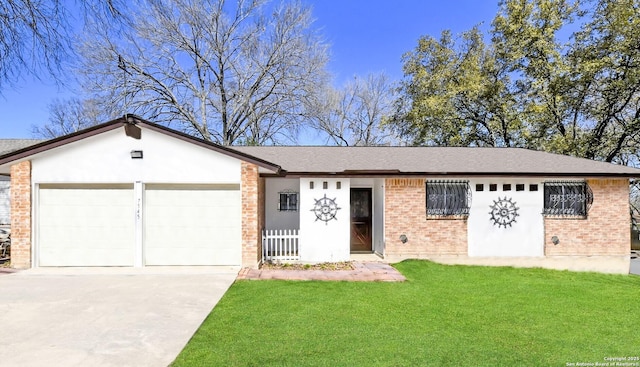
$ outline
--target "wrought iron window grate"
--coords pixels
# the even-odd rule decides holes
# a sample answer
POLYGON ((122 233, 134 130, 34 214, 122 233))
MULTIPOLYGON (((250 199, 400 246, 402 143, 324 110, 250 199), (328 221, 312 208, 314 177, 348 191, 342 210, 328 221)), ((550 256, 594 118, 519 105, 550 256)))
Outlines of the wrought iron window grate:
POLYGON ((426 207, 427 215, 436 215, 440 216, 457 215, 468 215, 471 202, 471 191, 469 187, 468 181, 426 181, 426 207))
POLYGON ((544 183, 544 209, 543 214, 547 215, 566 216, 575 216, 586 217, 589 210, 593 202, 593 194, 590 188, 585 181, 553 181, 544 183))
POLYGON ((279 197, 278 210, 281 211, 298 211, 298 192, 290 192, 286 191, 279 193, 279 197))

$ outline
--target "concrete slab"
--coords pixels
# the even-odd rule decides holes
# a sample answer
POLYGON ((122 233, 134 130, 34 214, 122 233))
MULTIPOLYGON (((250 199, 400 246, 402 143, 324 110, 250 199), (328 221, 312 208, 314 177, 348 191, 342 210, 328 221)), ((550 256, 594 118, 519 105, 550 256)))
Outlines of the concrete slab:
POLYGON ((172 362, 237 276, 238 268, 178 268, 173 269, 153 268, 140 269, 122 268, 91 268, 35 269, 0 275, 0 329, 3 336, 3 352, 0 362, 2 366, 165 366, 172 362))
POLYGON ((304 281, 308 280, 333 281, 376 282, 374 281, 389 282, 402 282, 406 280, 404 276, 389 264, 381 262, 367 262, 353 261, 354 270, 305 270, 283 269, 242 269, 238 275, 238 279, 260 280, 268 279, 285 280, 299 280, 304 281))
POLYGON ((630 262, 630 274, 636 275, 640 275, 640 258, 636 257, 634 258, 632 258, 630 262))

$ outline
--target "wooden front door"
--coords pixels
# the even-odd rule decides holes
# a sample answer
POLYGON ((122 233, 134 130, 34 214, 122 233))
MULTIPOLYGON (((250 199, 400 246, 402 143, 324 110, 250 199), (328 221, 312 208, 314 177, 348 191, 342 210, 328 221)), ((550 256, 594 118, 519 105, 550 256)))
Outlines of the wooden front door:
POLYGON ((351 228, 351 233, 350 248, 351 252, 372 252, 372 203, 372 190, 369 188, 352 188, 350 191, 350 204, 351 212, 350 216, 351 228))

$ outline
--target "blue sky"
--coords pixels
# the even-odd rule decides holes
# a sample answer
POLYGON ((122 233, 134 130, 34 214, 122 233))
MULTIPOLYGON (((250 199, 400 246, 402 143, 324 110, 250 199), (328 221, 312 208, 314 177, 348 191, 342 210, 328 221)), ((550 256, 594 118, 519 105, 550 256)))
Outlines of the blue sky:
MULTIPOLYGON (((334 76, 335 84, 339 86, 355 75, 363 76, 369 73, 383 71, 396 81, 402 78, 402 69, 401 58, 403 53, 410 51, 416 46, 418 38, 423 34, 438 37, 442 30, 449 29, 456 34, 469 29, 477 24, 483 24, 482 29, 487 30, 498 9, 497 0, 304 0, 313 7, 313 14, 316 19, 315 26, 319 28, 330 45, 331 60, 328 66, 329 70, 334 76)), ((31 125, 40 125, 46 123, 48 119, 47 105, 55 98, 67 98, 71 95, 48 79, 38 80, 28 77, 12 89, 4 89, 0 98, 0 138, 31 138, 31 125)))

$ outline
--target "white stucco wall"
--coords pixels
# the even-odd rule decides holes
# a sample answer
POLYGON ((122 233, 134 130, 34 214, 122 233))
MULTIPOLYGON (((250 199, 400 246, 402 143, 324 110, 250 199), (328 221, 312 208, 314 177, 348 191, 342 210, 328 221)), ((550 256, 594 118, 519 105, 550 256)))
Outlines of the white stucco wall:
MULTIPOLYGON (((143 266, 143 236, 144 198, 143 185, 155 183, 162 184, 223 184, 240 185, 241 167, 240 160, 152 130, 142 128, 140 140, 126 136, 124 128, 118 128, 113 130, 37 154, 31 158, 34 208, 39 208, 39 188, 41 184, 75 184, 79 185, 102 184, 125 184, 134 186, 134 198, 136 210, 131 212, 131 220, 135 222, 136 229, 135 250, 135 266, 143 266), (143 159, 131 159, 131 150, 142 150, 143 159)), ((35 245, 33 253, 34 259, 38 259, 39 243, 39 216, 37 210, 34 214, 34 231, 35 245)), ((241 203, 237 201, 238 209, 241 203)))
POLYGON ((305 262, 325 262, 348 261, 350 257, 350 183, 349 178, 300 178, 300 261, 305 262), (316 205, 317 200, 323 199, 325 197, 334 201, 340 209, 336 211, 335 219, 327 221, 318 220, 313 210, 316 205), (323 182, 327 182, 328 188, 323 190, 323 182), (341 188, 336 190, 336 184, 339 180, 341 188), (311 180, 314 184, 314 189, 310 189, 311 180))
POLYGON ((32 179, 34 184, 41 183, 130 183, 135 181, 165 183, 240 183, 240 161, 234 158, 143 128, 141 140, 137 140, 125 135, 124 128, 119 128, 114 130, 75 142, 35 156, 32 160, 32 179), (130 154, 131 150, 142 150, 144 157, 140 159, 132 159, 130 154))
POLYGON ((373 251, 381 255, 384 255, 384 185, 385 179, 374 179, 373 202, 373 211, 374 215, 373 222, 373 251))
POLYGON ((287 191, 299 193, 298 199, 300 200, 300 179, 272 178, 265 179, 265 229, 299 229, 300 221, 300 211, 278 211, 279 197, 279 193, 287 191))
MULTIPOLYGON (((472 194, 472 202, 468 222, 468 251, 470 257, 535 257, 544 256, 544 226, 542 213, 544 189, 542 181, 534 179, 513 179, 498 178, 471 180, 469 183, 472 194), (515 219, 510 225, 497 225, 492 218, 491 212, 496 202, 506 199, 511 201, 517 209, 515 219), (530 191, 529 184, 538 184, 538 191, 530 191), (484 184, 484 191, 476 191, 476 184, 484 184), (511 191, 503 191, 503 184, 511 184, 511 191), (524 191, 516 191, 516 184, 524 184, 524 191), (490 191, 489 184, 497 184, 497 191, 490 191)), ((511 206, 503 201, 507 207, 511 206)))

